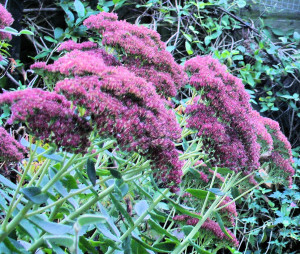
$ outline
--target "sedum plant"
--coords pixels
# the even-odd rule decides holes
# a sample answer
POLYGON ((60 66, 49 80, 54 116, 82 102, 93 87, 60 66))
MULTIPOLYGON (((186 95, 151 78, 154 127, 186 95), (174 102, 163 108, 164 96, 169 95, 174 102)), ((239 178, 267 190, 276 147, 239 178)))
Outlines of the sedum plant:
POLYGON ((249 99, 240 80, 227 73, 226 68, 210 57, 197 57, 186 62, 185 67, 177 64, 162 42, 158 33, 145 27, 130 24, 125 21, 117 21, 117 14, 101 12, 86 19, 83 24, 90 30, 94 39, 80 43, 70 40, 62 43, 57 49, 58 57, 52 63, 37 62, 30 67, 42 77, 48 89, 29 88, 24 90, 0 94, 0 107, 9 108, 10 115, 5 126, 23 124, 26 129, 26 134, 19 143, 1 127, 1 137, 0 157, 7 170, 15 170, 18 176, 14 182, 0 175, 1 185, 0 205, 3 211, 0 235, 0 249, 6 252, 32 253, 39 250, 48 253, 148 253, 215 252, 221 248, 238 247, 238 241, 231 229, 235 224, 236 211, 235 201, 264 182, 256 174, 263 158, 270 167, 270 173, 277 172, 276 176, 290 184, 294 173, 291 167, 290 147, 280 130, 271 121, 262 118, 251 109, 249 99), (178 106, 170 102, 170 98, 188 84, 190 92, 189 105, 178 106), (242 193, 231 194, 232 187, 241 185, 246 186, 242 193))

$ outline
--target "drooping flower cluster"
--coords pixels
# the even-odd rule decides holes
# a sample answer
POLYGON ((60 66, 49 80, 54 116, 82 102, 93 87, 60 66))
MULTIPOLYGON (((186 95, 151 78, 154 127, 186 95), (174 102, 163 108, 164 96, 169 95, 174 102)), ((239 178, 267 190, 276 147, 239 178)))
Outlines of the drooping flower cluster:
MULTIPOLYGON (((191 74, 190 83, 199 91, 203 91, 202 99, 197 99, 194 104, 187 107, 186 112, 191 116, 188 120, 188 127, 199 131, 198 135, 204 137, 204 144, 216 160, 216 165, 230 168, 237 172, 243 169, 246 174, 259 167, 259 156, 260 146, 257 141, 256 133, 252 126, 252 120, 248 114, 251 110, 249 102, 249 96, 245 91, 243 85, 240 80, 226 72, 226 68, 217 61, 209 56, 203 57, 196 57, 186 62, 185 67, 186 71, 191 74)), ((256 183, 254 179, 250 179, 252 183, 256 183)))
POLYGON ((28 132, 36 137, 47 141, 54 142, 60 147, 61 147, 68 151, 84 152, 89 145, 88 136, 91 130, 90 126, 86 120, 77 116, 71 109, 71 104, 65 97, 53 92, 44 91, 39 89, 26 89, 26 90, 7 92, 0 95, 0 105, 4 104, 9 105, 12 113, 7 122, 9 124, 16 122, 23 122, 27 124, 28 132))
MULTIPOLYGON (((11 25, 14 21, 11 14, 6 10, 4 6, 0 4, 0 29, 4 29, 6 27, 11 25)), ((0 40, 11 40, 12 38, 11 34, 4 32, 0 32, 0 40)))
POLYGON ((96 31, 101 34, 103 39, 102 41, 103 45, 109 46, 118 50, 122 57, 123 65, 138 76, 145 78, 149 82, 154 84, 159 94, 167 96, 175 96, 178 89, 186 83, 187 78, 181 67, 174 60, 171 54, 167 51, 164 43, 160 40, 160 36, 158 33, 143 26, 139 26, 133 25, 124 21, 118 21, 116 14, 102 12, 85 20, 84 23, 88 28, 96 31), (126 53, 122 55, 122 52, 126 53))
POLYGON ((285 135, 281 132, 279 124, 275 121, 269 118, 261 117, 260 119, 261 123, 265 125, 266 128, 269 132, 272 138, 273 148, 271 151, 271 155, 269 158, 265 159, 273 164, 272 171, 272 175, 276 178, 276 180, 280 182, 284 179, 286 179, 288 183, 289 187, 291 187, 293 182, 292 176, 295 174, 295 171, 291 164, 294 162, 292 156, 291 145, 285 135))
MULTIPOLYGON (((52 75, 56 77, 55 92, 64 95, 67 100, 72 101, 73 106, 84 111, 82 116, 91 120, 99 135, 103 137, 114 137, 123 150, 137 152, 152 160, 152 166, 158 179, 166 186, 170 187, 173 192, 177 191, 182 175, 181 169, 182 165, 178 158, 178 153, 173 142, 180 138, 180 129, 173 112, 165 107, 166 100, 158 94, 154 85, 143 78, 138 76, 115 58, 100 48, 95 48, 94 44, 89 45, 72 42, 65 42, 60 48, 71 50, 52 64, 40 63, 33 64, 32 68, 40 72, 46 71, 46 77, 52 75)), ((124 22, 114 24, 118 26, 124 22)))
MULTIPOLYGON (((227 236, 222 230, 217 222, 209 218, 201 225, 200 232, 202 238, 206 237, 205 236, 209 239, 215 239, 218 244, 221 244, 223 241, 225 244, 229 244, 232 245, 236 247, 240 244, 239 243, 237 239, 233 233, 227 228, 225 227, 227 232, 232 238, 232 239, 227 236)), ((192 225, 195 226, 199 221, 199 219, 190 217, 191 216, 185 215, 177 215, 173 217, 174 222, 175 221, 182 222, 188 225, 192 225)))
MULTIPOLYGON (((241 171, 246 175, 260 167, 259 161, 261 154, 270 156, 273 151, 278 150, 278 141, 280 141, 281 152, 289 154, 291 164, 291 147, 286 138, 280 130, 278 123, 270 119, 261 117, 258 112, 254 111, 249 102, 250 97, 245 90, 241 80, 228 73, 225 66, 209 56, 201 57, 198 56, 186 62, 185 69, 191 75, 190 80, 190 84, 195 87, 197 91, 202 92, 201 96, 194 99, 193 104, 188 106, 185 113, 191 116, 187 121, 187 127, 197 130, 199 136, 203 137, 203 141, 207 150, 215 159, 214 164, 218 166, 230 168, 236 172, 241 171)), ((291 166, 281 169, 287 173, 285 178, 290 182, 294 173, 291 166)), ((249 182, 253 184, 257 183, 253 176, 249 176, 249 182)))
POLYGON ((23 159, 26 152, 25 148, 10 135, 9 134, 3 127, 0 127, 0 162, 17 162, 23 159))

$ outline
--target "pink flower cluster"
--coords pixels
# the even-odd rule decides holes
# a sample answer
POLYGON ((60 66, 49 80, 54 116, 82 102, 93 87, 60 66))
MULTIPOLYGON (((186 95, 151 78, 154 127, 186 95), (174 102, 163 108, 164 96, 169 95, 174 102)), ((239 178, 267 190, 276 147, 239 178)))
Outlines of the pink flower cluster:
POLYGON ((25 148, 11 136, 7 132, 3 127, 0 127, 0 145, 1 143, 0 150, 0 162, 4 161, 7 162, 17 162, 23 159, 26 152, 25 148))
POLYGON ((26 89, 26 90, 7 92, 0 95, 0 105, 6 104, 10 106, 12 114, 6 123, 11 124, 15 122, 25 122, 28 128, 28 132, 41 139, 52 142, 55 142, 58 146, 63 148, 68 151, 84 152, 89 145, 88 139, 91 128, 88 122, 84 119, 79 117, 70 109, 71 103, 63 96, 53 92, 49 92, 38 89, 26 89))
MULTIPOLYGON (((190 83, 196 90, 204 92, 201 98, 197 97, 194 99, 193 104, 187 107, 185 113, 190 116, 187 127, 198 130, 198 135, 204 137, 204 144, 209 152, 215 160, 215 165, 227 167, 235 171, 242 171, 246 176, 260 166, 259 160, 262 153, 270 154, 274 151, 280 151, 281 155, 290 164, 281 162, 279 168, 286 173, 289 184, 291 184, 293 172, 291 165, 292 161, 291 146, 287 139, 280 130, 278 123, 268 118, 261 117, 258 112, 253 110, 249 102, 249 95, 247 94, 241 81, 227 72, 226 67, 214 59, 209 56, 201 57, 198 56, 186 62, 185 66, 185 70, 191 74, 190 83)), ((253 175, 249 179, 250 184, 257 184, 253 175)))
POLYGON ((80 108, 84 108, 85 112, 83 117, 89 118, 101 137, 111 137, 115 138, 122 149, 128 151, 134 151, 151 159, 153 169, 157 178, 166 186, 170 187, 173 192, 177 192, 182 173, 181 170, 182 164, 178 158, 178 153, 175 148, 174 141, 180 138, 180 134, 181 130, 176 120, 174 113, 165 107, 166 100, 162 98, 156 91, 155 86, 143 78, 136 76, 134 72, 123 66, 113 56, 108 54, 102 49, 91 49, 79 50, 80 44, 75 45, 72 41, 72 47, 76 46, 76 49, 72 50, 61 57, 52 64, 40 63, 33 64, 32 68, 41 71, 54 74, 61 80, 57 82, 54 89, 56 93, 64 95, 67 100, 72 101, 74 107, 80 108))
POLYGON ((196 99, 193 105, 188 106, 185 112, 191 116, 188 120, 188 127, 199 131, 197 135, 205 137, 204 144, 213 157, 217 159, 215 162, 217 165, 231 168, 236 172, 246 168, 250 171, 259 167, 259 156, 260 146, 257 141, 256 133, 252 126, 252 120, 248 113, 251 109, 249 102, 249 96, 245 91, 243 85, 240 80, 226 72, 226 68, 217 61, 209 56, 204 57, 196 57, 186 62, 185 67, 186 71, 191 73, 190 84, 194 86, 198 91, 202 90, 204 93, 201 99, 196 99))
POLYGON ((183 68, 175 62, 171 54, 167 51, 164 43, 160 40, 160 36, 158 33, 143 26, 139 26, 133 25, 124 21, 118 21, 116 14, 102 12, 85 20, 84 23, 88 28, 96 31, 103 36, 102 44, 115 48, 121 55, 124 52, 122 59, 124 65, 138 76, 145 78, 149 82, 154 84, 159 94, 167 96, 175 96, 178 89, 186 83, 187 77, 183 70, 183 68))
POLYGON ((67 51, 71 51, 76 49, 80 50, 87 49, 96 48, 98 47, 97 43, 96 43, 89 41, 81 43, 77 43, 72 40, 69 40, 62 43, 57 50, 59 52, 63 51, 63 50, 67 51))
MULTIPOLYGON (((214 237, 219 241, 224 241, 233 245, 234 246, 238 246, 239 244, 238 240, 230 230, 226 228, 227 233, 233 238, 231 239, 223 232, 218 223, 213 220, 209 218, 202 224, 200 230, 202 234, 207 234, 214 237)), ((190 217, 191 216, 185 215, 177 215, 173 217, 173 221, 184 222, 188 225, 192 225, 195 226, 199 221, 199 219, 190 217)))
MULTIPOLYGON (((14 21, 11 14, 6 10, 4 6, 0 4, 0 29, 4 29, 6 27, 11 25, 14 21)), ((11 34, 3 32, 0 32, 0 40, 11 40, 12 38, 11 34)))
POLYGON ((264 160, 272 163, 271 171, 268 173, 276 177, 280 176, 279 177, 281 183, 282 179, 286 179, 286 181, 291 188, 293 182, 293 178, 292 178, 295 173, 295 171, 292 166, 293 161, 292 154, 291 145, 285 135, 281 131, 278 122, 268 118, 260 116, 256 118, 257 120, 257 124, 262 125, 268 131, 268 135, 264 134, 264 140, 268 140, 266 142, 272 144, 271 148, 268 152, 272 155, 264 159, 264 160))
MULTIPOLYGON (((235 201, 220 210, 221 213, 227 216, 226 220, 227 219, 229 220, 230 224, 234 226, 235 224, 235 219, 238 215, 236 209, 235 201)), ((225 205, 232 201, 227 195, 220 205, 220 207, 225 205)))

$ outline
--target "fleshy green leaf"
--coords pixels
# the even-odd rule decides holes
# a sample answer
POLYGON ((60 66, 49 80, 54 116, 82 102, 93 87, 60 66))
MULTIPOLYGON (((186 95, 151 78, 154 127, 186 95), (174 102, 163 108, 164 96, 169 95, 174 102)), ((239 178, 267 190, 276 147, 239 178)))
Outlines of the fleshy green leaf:
POLYGON ((187 192, 191 194, 195 197, 199 199, 205 199, 208 193, 208 199, 211 200, 215 200, 215 194, 211 193, 207 191, 197 189, 193 189, 189 188, 190 189, 186 189, 186 193, 187 192))
POLYGON ((207 190, 219 196, 222 196, 226 194, 224 193, 220 190, 221 189, 216 188, 211 188, 207 190))
POLYGON ((221 217, 218 212, 215 212, 214 214, 219 225, 223 233, 228 237, 230 238, 228 239, 233 239, 232 237, 227 231, 225 227, 221 217))
POLYGON ((37 226, 46 232, 54 235, 59 234, 65 234, 71 231, 72 229, 72 227, 70 226, 57 223, 51 222, 45 220, 40 216, 33 216, 27 219, 29 220, 37 226))
POLYGON ((21 191, 24 194, 25 198, 36 204, 42 204, 46 202, 48 198, 48 195, 44 193, 41 193, 41 188, 39 187, 30 187, 26 188, 22 188, 21 191))
POLYGON ((51 244, 55 244, 60 246, 64 246, 69 248, 73 246, 74 244, 74 239, 72 237, 64 235, 56 235, 54 236, 45 236, 43 237, 44 241, 48 241, 51 244))
POLYGON ((92 214, 83 214, 85 215, 81 215, 77 220, 78 225, 82 227, 82 226, 91 224, 104 223, 106 222, 107 218, 105 216, 92 214))
POLYGON ((95 164, 91 159, 88 159, 87 162, 87 173, 90 180, 93 185, 94 186, 95 186, 97 177, 96 175, 95 164))
POLYGON ((150 219, 149 221, 148 219, 148 223, 151 227, 153 229, 160 234, 163 235, 167 236, 174 240, 174 241, 179 242, 177 238, 175 237, 165 229, 160 226, 159 224, 154 221, 155 220, 150 219))

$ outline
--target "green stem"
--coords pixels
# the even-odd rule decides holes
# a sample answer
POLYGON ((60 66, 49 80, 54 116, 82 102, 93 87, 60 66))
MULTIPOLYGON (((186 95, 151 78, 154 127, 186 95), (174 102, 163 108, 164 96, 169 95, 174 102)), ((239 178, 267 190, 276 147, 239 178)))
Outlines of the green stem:
POLYGON ((11 204, 9 207, 8 211, 1 227, 2 231, 6 231, 6 228, 10 217, 14 210, 16 206, 14 203, 15 202, 21 188, 26 177, 27 173, 29 170, 33 161, 35 153, 37 149, 38 145, 36 144, 34 151, 33 150, 30 154, 30 157, 27 165, 23 173, 19 183, 13 197, 12 201, 9 203, 11 204))
POLYGON ((41 191, 44 192, 45 192, 57 181, 66 170, 70 167, 74 160, 77 156, 78 155, 74 154, 63 167, 60 171, 58 171, 56 175, 43 187, 41 191))
MULTIPOLYGON (((60 224, 63 224, 71 221, 93 205, 99 200, 109 194, 114 190, 114 185, 112 185, 106 189, 102 192, 96 197, 93 197, 93 198, 78 209, 72 213, 66 218, 61 221, 60 224)), ((43 236, 44 234, 40 236, 40 238, 33 243, 28 250, 29 251, 33 252, 42 245, 44 241, 43 236)))
MULTIPOLYGON (((85 191, 94 187, 93 185, 90 185, 86 187, 79 190, 75 192, 73 192, 67 196, 60 199, 46 206, 41 208, 42 209, 37 210, 26 215, 26 217, 29 217, 34 215, 39 214, 49 209, 54 206, 59 205, 60 205, 70 198, 79 194, 85 191)), ((109 179, 113 178, 112 177, 108 177, 104 179, 97 182, 96 184, 99 185, 103 183, 109 179)))
MULTIPOLYGON (((169 189, 165 189, 160 196, 156 198, 144 213, 135 221, 134 225, 129 228, 120 238, 121 242, 122 241, 128 237, 135 228, 139 226, 144 219, 148 214, 148 213, 152 211, 155 207, 165 196, 169 191, 169 189)), ((111 249, 106 252, 106 254, 108 254, 113 253, 114 249, 111 249)))
POLYGON ((216 211, 220 210, 228 206, 237 200, 253 190, 254 189, 261 185, 262 184, 266 182, 264 181, 261 182, 248 190, 245 192, 244 192, 240 195, 231 201, 220 207, 216 209, 216 211))
POLYGON ((24 217, 28 210, 32 207, 33 203, 29 201, 26 205, 13 219, 6 227, 4 232, 3 230, 0 234, 0 242, 1 242, 16 228, 21 220, 25 218, 24 217))

